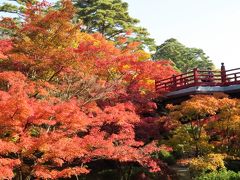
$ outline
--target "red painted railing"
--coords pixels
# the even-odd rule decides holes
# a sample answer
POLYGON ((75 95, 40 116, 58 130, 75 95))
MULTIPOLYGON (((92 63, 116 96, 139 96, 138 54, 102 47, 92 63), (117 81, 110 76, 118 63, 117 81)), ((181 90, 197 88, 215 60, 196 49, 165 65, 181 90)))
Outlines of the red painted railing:
POLYGON ((155 80, 155 83, 156 91, 160 93, 169 92, 170 92, 196 86, 226 86, 231 85, 240 84, 240 68, 233 69, 229 70, 225 70, 225 67, 223 62, 220 71, 213 71, 209 70, 203 71, 204 70, 199 70, 196 68, 189 72, 183 74, 177 75, 173 75, 172 77, 165 79, 159 80, 155 80))

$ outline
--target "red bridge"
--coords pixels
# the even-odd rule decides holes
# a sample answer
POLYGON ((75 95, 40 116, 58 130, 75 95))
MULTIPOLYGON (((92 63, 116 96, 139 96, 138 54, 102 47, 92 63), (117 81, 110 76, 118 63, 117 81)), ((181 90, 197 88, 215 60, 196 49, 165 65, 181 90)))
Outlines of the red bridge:
POLYGON ((155 85, 157 93, 163 94, 165 98, 181 97, 182 96, 194 94, 210 94, 216 92, 223 92, 228 94, 240 92, 240 68, 237 68, 229 70, 226 70, 223 62, 220 71, 204 70, 199 70, 196 68, 192 71, 182 74, 178 75, 174 75, 169 78, 155 81, 155 85))

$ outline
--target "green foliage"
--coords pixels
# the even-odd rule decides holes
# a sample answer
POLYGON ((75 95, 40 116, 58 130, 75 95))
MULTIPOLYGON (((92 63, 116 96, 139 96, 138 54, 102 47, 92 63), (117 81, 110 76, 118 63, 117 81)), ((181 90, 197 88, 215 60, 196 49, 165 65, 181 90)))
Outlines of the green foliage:
POLYGON ((40 135, 40 131, 38 127, 34 126, 29 129, 29 134, 33 137, 38 137, 40 135))
POLYGON ((77 9, 77 18, 81 19, 86 27, 85 31, 89 33, 99 32, 104 35, 107 39, 111 40, 115 40, 120 37, 125 36, 129 36, 129 31, 133 32, 129 39, 131 41, 137 41, 142 43, 142 48, 146 47, 152 50, 155 48, 154 40, 148 37, 149 34, 146 29, 142 27, 138 27, 139 20, 131 17, 128 12, 128 4, 120 0, 73 0, 77 9))
POLYGON ((233 171, 227 171, 223 170, 225 171, 217 171, 209 173, 204 173, 198 177, 194 179, 199 180, 239 180, 240 178, 240 172, 237 173, 233 171))
POLYGON ((204 52, 202 49, 195 48, 191 48, 187 47, 179 42, 175 39, 173 38, 166 40, 164 43, 157 47, 156 53, 153 56, 154 60, 165 59, 171 60, 174 64, 176 68, 182 72, 186 72, 195 68, 203 69, 212 68, 214 67, 213 63, 209 58, 204 52))
POLYGON ((29 2, 30 3, 34 3, 38 0, 7 0, 7 1, 0 5, 0 12, 13 13, 11 14, 20 15, 20 17, 25 10, 26 8, 26 6, 29 2))
POLYGON ((162 151, 159 151, 157 155, 159 159, 163 160, 165 162, 169 165, 175 164, 176 161, 173 155, 169 152, 165 150, 160 150, 162 151))

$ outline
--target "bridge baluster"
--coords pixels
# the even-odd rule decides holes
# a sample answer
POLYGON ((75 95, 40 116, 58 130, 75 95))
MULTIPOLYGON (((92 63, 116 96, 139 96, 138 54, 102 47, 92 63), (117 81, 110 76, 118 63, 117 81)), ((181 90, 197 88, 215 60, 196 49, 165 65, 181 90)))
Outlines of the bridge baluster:
POLYGON ((198 83, 199 77, 198 73, 198 69, 196 68, 195 67, 193 71, 194 79, 194 84, 197 85, 198 83))
POLYGON ((172 75, 172 84, 173 82, 172 86, 173 90, 175 90, 177 86, 176 77, 176 75, 172 75))

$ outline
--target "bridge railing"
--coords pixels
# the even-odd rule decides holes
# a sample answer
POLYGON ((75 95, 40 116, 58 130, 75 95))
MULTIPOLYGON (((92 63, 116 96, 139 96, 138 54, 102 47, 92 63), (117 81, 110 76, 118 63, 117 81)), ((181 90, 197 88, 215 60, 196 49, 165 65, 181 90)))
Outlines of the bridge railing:
POLYGON ((240 83, 240 68, 234 68, 236 69, 227 70, 226 73, 226 80, 225 84, 227 85, 231 85, 238 84, 240 83))
POLYGON ((228 70, 226 72, 224 64, 222 63, 221 69, 222 70, 218 71, 199 70, 196 68, 192 71, 182 74, 178 75, 174 75, 171 77, 166 79, 158 80, 155 81, 156 91, 159 92, 169 92, 196 86, 225 86, 229 85, 240 84, 240 68, 239 68, 228 70))

